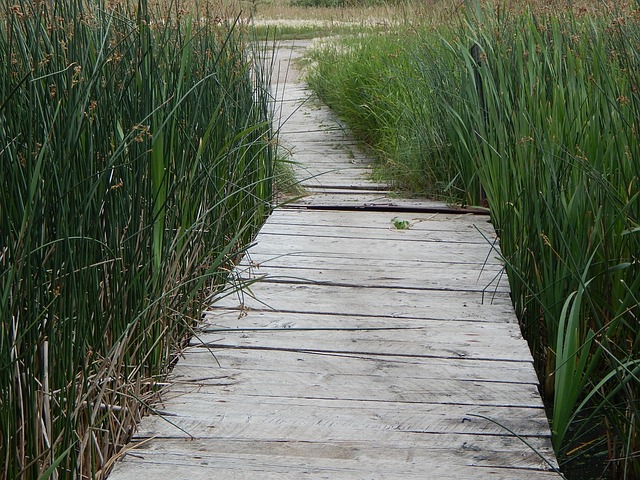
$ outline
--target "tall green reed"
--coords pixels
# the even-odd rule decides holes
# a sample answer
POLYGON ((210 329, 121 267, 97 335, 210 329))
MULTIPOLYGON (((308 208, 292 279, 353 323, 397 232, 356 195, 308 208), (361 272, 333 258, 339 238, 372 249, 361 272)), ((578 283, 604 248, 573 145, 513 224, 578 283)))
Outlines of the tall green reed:
POLYGON ((0 478, 101 478, 109 468, 111 455, 129 439, 134 425, 199 316, 204 303, 222 284, 230 267, 268 211, 272 185, 273 142, 268 105, 267 72, 249 63, 246 54, 251 45, 238 29, 224 23, 208 5, 189 16, 176 3, 161 11, 151 11, 144 0, 131 10, 127 5, 57 0, 44 2, 2 2, 0 37, 0 259, 0 478))
MULTIPOLYGON (((482 100, 474 82, 468 80, 452 110, 458 121, 450 124, 459 161, 474 165, 489 203, 512 285, 513 297, 545 385, 545 393, 553 405, 551 417, 554 445, 560 457, 580 452, 585 445, 608 450, 612 477, 633 478, 640 473, 637 433, 640 422, 637 393, 640 387, 638 347, 638 265, 640 208, 639 193, 640 171, 638 142, 637 39, 640 27, 631 17, 628 22, 612 17, 539 16, 530 13, 518 16, 485 16, 484 23, 454 48, 467 65, 467 79, 472 78, 474 63, 465 46, 476 42, 484 51, 479 69, 482 82, 482 100)), ((475 193, 474 178, 467 177, 467 191, 475 193)))
POLYGON ((354 38, 339 42, 329 42, 313 55, 316 65, 309 77, 310 86, 345 120, 360 139, 374 149, 380 160, 375 170, 396 187, 415 194, 452 197, 460 196, 451 182, 455 174, 450 147, 441 120, 444 111, 438 97, 444 91, 450 91, 457 78, 449 75, 450 69, 439 45, 425 45, 414 31, 401 28, 398 32, 354 38), (432 81, 427 84, 423 80, 426 74, 432 81))
POLYGON ((554 447, 565 466, 585 454, 601 457, 612 478, 636 478, 640 473, 638 446, 640 373, 639 342, 640 160, 638 137, 640 105, 638 51, 640 28, 636 12, 601 9, 598 14, 586 10, 578 16, 565 8, 535 14, 518 4, 515 14, 501 4, 493 10, 487 4, 481 10, 470 8, 470 17, 442 29, 415 29, 388 36, 377 34, 329 48, 313 57, 319 63, 311 77, 312 86, 354 126, 368 133, 398 183, 414 186, 426 180, 406 178, 434 173, 434 183, 448 186, 449 191, 464 192, 464 201, 471 204, 488 203, 497 230, 517 312, 533 353, 551 416, 554 447), (421 142, 431 145, 432 151, 420 149, 421 142), (401 139, 402 154, 392 139, 401 139), (478 56, 470 53, 475 44, 478 56))

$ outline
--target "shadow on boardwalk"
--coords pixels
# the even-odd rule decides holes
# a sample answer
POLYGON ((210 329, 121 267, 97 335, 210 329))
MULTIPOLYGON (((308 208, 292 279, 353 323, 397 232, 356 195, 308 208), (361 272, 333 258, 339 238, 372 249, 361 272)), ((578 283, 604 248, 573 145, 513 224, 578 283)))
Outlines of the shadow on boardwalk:
MULTIPOLYGON (((370 182, 367 167, 371 160, 359 151, 346 130, 300 83, 279 84, 283 140, 298 165, 298 174, 311 195, 296 204, 275 210, 236 273, 246 278, 265 277, 242 294, 220 300, 207 314, 200 333, 172 372, 172 384, 159 408, 169 416, 145 418, 133 442, 141 443, 117 465, 110 479, 321 479, 520 479, 559 478, 533 449, 554 463, 547 423, 529 351, 522 337, 510 303, 508 285, 493 245, 494 231, 485 216, 449 212, 446 205, 388 198, 383 185, 370 182)), ((290 56, 284 48, 280 53, 285 62, 290 56)))

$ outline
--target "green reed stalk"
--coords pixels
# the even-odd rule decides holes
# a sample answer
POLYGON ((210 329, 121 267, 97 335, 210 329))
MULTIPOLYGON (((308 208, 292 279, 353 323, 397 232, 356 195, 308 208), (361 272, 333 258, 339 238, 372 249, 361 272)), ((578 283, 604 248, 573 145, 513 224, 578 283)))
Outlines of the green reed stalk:
POLYGON ((151 12, 143 0, 133 11, 124 6, 57 0, 50 2, 2 2, 0 37, 0 284, 0 479, 105 477, 112 456, 130 437, 133 426, 156 391, 159 379, 173 361, 176 349, 188 336, 204 305, 224 283, 225 275, 270 208, 273 156, 266 72, 247 63, 248 42, 237 29, 195 12, 193 19, 179 18, 181 9, 151 12))
POLYGON ((425 28, 388 36, 376 35, 328 49, 313 57, 319 62, 310 82, 357 130, 373 132, 374 144, 400 186, 414 186, 430 172, 433 184, 447 185, 449 191, 461 191, 470 204, 488 203, 498 234, 516 308, 534 356, 546 400, 551 409, 554 446, 565 469, 586 453, 599 457, 612 478, 634 478, 640 475, 638 380, 640 296, 640 229, 640 145, 637 140, 640 122, 639 57, 640 22, 630 10, 607 10, 580 16, 568 11, 533 13, 518 6, 515 13, 506 5, 482 5, 482 21, 476 21, 478 3, 473 1, 470 18, 441 31, 425 28), (432 151, 420 148, 421 142, 432 145, 432 151), (433 168, 443 160, 450 168, 433 168))
POLYGON ((553 399, 553 422, 554 444, 560 457, 567 451, 580 452, 575 447, 606 431, 610 458, 625 459, 612 464, 613 475, 631 479, 639 464, 629 453, 635 450, 639 420, 635 389, 617 389, 611 380, 601 384, 599 396, 591 395, 591 403, 580 402, 590 387, 599 384, 601 378, 618 378, 624 386, 634 383, 633 375, 620 378, 620 365, 630 365, 637 359, 638 304, 623 287, 628 282, 636 284, 637 266, 635 255, 638 239, 623 233, 638 224, 640 213, 637 206, 638 164, 634 159, 640 158, 634 130, 639 121, 634 106, 638 94, 632 90, 628 71, 610 52, 619 50, 619 38, 606 28, 608 19, 580 22, 574 18, 544 18, 527 15, 484 25, 471 40, 482 46, 484 60, 480 68, 486 105, 480 105, 476 89, 469 89, 455 110, 463 113, 452 137, 465 140, 456 144, 461 160, 475 163, 499 233, 517 307, 546 385, 546 396, 553 399), (608 393, 616 389, 615 401, 608 393), (592 427, 601 424, 601 433, 592 427), (617 431, 608 427, 615 422, 617 431))
MULTIPOLYGON (((329 105, 347 121, 354 132, 361 140, 373 148, 380 160, 375 170, 397 188, 413 193, 452 198, 459 197, 452 181, 455 175, 450 146, 441 122, 443 107, 438 98, 453 87, 456 79, 448 73, 451 68, 440 44, 427 44, 411 30, 400 29, 396 34, 351 39, 338 43, 329 43, 312 57, 317 63, 309 78, 310 85, 329 105), (424 82, 425 76, 431 78, 429 83, 424 82)), ((437 40, 437 32, 430 37, 437 40)))

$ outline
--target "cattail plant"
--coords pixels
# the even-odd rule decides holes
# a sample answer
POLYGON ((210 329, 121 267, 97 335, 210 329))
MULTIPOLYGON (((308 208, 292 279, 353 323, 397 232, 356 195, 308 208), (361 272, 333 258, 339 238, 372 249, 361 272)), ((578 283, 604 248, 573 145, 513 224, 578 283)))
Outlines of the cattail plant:
POLYGON ((554 447, 564 469, 570 472, 575 464, 592 457, 613 478, 631 479, 640 476, 640 302, 640 144, 637 137, 640 126, 640 16, 628 6, 598 4, 598 8, 552 8, 523 1, 496 5, 468 2, 468 13, 435 28, 410 26, 407 30, 366 36, 330 46, 313 56, 317 63, 310 83, 380 152, 381 171, 409 190, 432 193, 435 184, 468 205, 488 204, 497 233, 519 319, 531 348, 550 416, 554 447))
POLYGON ((0 298, 0 479, 73 478, 102 478, 108 470, 113 454, 129 439, 135 424, 161 385, 161 380, 212 295, 220 289, 235 257, 246 245, 269 209, 274 155, 266 71, 248 61, 247 50, 255 44, 208 5, 188 13, 175 3, 154 12, 145 0, 130 8, 127 4, 66 0, 2 2, 0 22, 0 298))
MULTIPOLYGON (((637 46, 640 24, 634 17, 554 15, 527 13, 511 17, 503 12, 502 16, 485 16, 483 25, 473 30, 467 40, 483 46, 482 78, 484 105, 474 88, 465 88, 455 108, 459 120, 452 123, 456 149, 461 162, 473 162, 490 205, 511 282, 514 301, 533 352, 551 411, 553 444, 563 462, 586 451, 608 450, 608 470, 613 478, 635 478, 640 472, 638 433, 640 426, 640 344, 639 264, 637 255, 640 250, 640 151, 637 136, 639 113, 637 46)), ((460 45, 459 55, 466 59, 470 77, 472 61, 460 45)))

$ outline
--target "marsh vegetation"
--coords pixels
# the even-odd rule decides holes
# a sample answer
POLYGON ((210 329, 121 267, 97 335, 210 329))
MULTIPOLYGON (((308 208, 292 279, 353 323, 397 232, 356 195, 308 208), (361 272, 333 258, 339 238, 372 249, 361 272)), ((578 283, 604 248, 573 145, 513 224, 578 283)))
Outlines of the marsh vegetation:
MULTIPOLYGON (((637 9, 600 2, 596 8, 528 4, 510 5, 469 3, 447 24, 408 24, 386 32, 329 42, 313 54, 314 68, 309 78, 312 86, 380 156, 378 172, 402 190, 490 208, 522 327, 533 353, 549 411, 554 447, 567 472, 588 459, 599 475, 629 479, 640 476, 640 401, 640 320, 640 154, 638 136, 640 121, 640 50, 640 18, 637 9)), ((579 470, 573 478, 587 478, 579 470)))
POLYGON ((247 36, 251 24, 261 35, 281 29, 286 36, 343 34, 311 55, 310 84, 379 155, 378 172, 401 190, 490 208, 520 320, 532 350, 548 408, 556 452, 569 478, 638 478, 640 474, 640 320, 640 143, 637 136, 640 123, 640 12, 630 5, 515 2, 504 4, 404 2, 301 6, 284 0, 216 6, 113 2, 2 0, 0 40, 0 314, 0 451, 3 467, 0 478, 102 478, 114 454, 128 440, 134 424, 162 386, 163 375, 190 332, 208 298, 223 285, 232 264, 268 211, 273 185, 275 146, 267 105, 266 72, 248 58, 266 57, 247 36), (312 20, 303 26, 274 27, 270 20, 312 20), (574 466, 589 463, 589 474, 574 466))
POLYGON ((145 1, 134 4, 57 0, 49 1, 3 1, 0 19, 0 264, 0 479, 103 478, 118 450, 128 441, 136 422, 162 386, 163 375, 171 365, 210 296, 222 286, 234 261, 270 209, 274 152, 265 70, 248 61, 248 37, 209 5, 189 15, 177 4, 154 8, 145 1))

